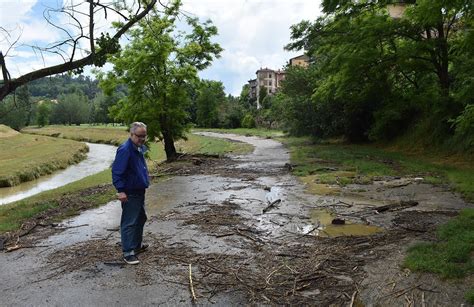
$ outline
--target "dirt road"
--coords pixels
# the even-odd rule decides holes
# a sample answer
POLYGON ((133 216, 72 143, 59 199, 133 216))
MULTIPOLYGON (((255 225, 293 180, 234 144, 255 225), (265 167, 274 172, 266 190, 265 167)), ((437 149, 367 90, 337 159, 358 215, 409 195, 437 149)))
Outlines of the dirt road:
POLYGON ((344 187, 335 196, 318 196, 305 193, 305 186, 289 173, 289 154, 280 143, 270 139, 205 133, 210 136, 221 137, 252 144, 255 148, 252 154, 225 158, 185 157, 177 163, 160 165, 160 171, 176 175, 169 179, 153 184, 147 192, 147 211, 146 240, 152 245, 148 252, 138 255, 141 262, 138 266, 126 266, 120 261, 119 233, 120 205, 115 201, 97 209, 89 210, 53 229, 39 231, 53 233, 45 239, 37 240, 33 247, 0 254, 0 306, 54 306, 156 305, 219 305, 223 306, 256 304, 308 304, 321 306, 353 304, 395 306, 410 304, 421 305, 459 306, 464 303, 463 294, 471 281, 461 283, 440 281, 434 276, 411 273, 400 268, 406 247, 414 241, 432 238, 435 227, 467 206, 458 196, 440 187, 433 187, 411 178, 388 178, 370 185, 352 185, 344 187), (345 225, 331 225, 334 218, 344 221, 345 225))

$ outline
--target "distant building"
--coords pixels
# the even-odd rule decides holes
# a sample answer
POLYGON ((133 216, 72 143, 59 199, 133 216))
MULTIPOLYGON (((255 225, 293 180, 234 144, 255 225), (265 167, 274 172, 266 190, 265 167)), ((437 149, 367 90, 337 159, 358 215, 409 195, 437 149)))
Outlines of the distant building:
MULTIPOLYGON (((250 90, 249 93, 249 97, 252 99, 256 99, 257 103, 257 110, 261 107, 259 102, 260 92, 264 87, 268 95, 273 95, 279 90, 281 86, 281 82, 285 79, 286 72, 283 70, 275 70, 267 68, 261 68, 256 71, 256 79, 252 79, 248 81, 250 90)), ((300 55, 289 60, 289 66, 297 66, 308 67, 310 58, 306 55, 300 55)))
POLYGON ((300 66, 305 67, 305 68, 309 66, 310 60, 309 56, 303 54, 303 55, 298 56, 290 59, 289 62, 290 66, 300 66))
POLYGON ((249 95, 250 99, 257 99, 257 79, 252 79, 248 81, 249 85, 249 95))

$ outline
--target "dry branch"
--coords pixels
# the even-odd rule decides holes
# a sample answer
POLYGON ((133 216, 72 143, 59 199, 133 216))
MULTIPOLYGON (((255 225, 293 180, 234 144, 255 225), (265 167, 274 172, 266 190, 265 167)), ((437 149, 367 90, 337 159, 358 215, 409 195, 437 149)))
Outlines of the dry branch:
POLYGON ((192 266, 190 262, 189 267, 189 283, 190 289, 192 296, 193 303, 195 303, 197 299, 195 293, 193 285, 192 274, 192 266))

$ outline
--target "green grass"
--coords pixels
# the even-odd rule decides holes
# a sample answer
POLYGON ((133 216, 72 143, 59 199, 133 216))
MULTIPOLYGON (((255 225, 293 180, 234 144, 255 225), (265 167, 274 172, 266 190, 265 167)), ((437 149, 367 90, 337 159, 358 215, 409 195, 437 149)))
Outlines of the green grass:
POLYGON ((473 304, 474 304, 474 288, 472 288, 472 289, 468 291, 465 295, 466 300, 470 303, 473 304))
POLYGON ((13 186, 23 182, 33 180, 43 175, 49 174, 59 169, 63 169, 71 164, 76 163, 84 159, 88 149, 85 144, 72 141, 41 136, 22 134, 17 134, 12 136, 0 138, 0 187, 13 186))
POLYGON ((294 174, 298 176, 306 176, 317 174, 323 177, 322 183, 335 183, 335 177, 345 184, 353 182, 367 183, 382 176, 409 176, 423 177, 426 182, 436 184, 447 183, 464 196, 468 201, 474 201, 474 166, 472 162, 472 157, 457 157, 449 159, 439 154, 437 156, 427 153, 406 153, 389 150, 371 145, 352 145, 321 143, 317 143, 308 138, 299 138, 289 137, 279 139, 289 147, 291 156, 291 162, 294 166, 294 174))
POLYGON ((58 137, 72 140, 106 144, 119 145, 129 137, 129 134, 124 126, 72 126, 53 125, 40 128, 36 127, 28 127, 21 130, 25 133, 35 134, 58 137))
MULTIPOLYGON (((119 145, 128 138, 129 134, 126 130, 126 126, 107 126, 103 125, 95 126, 86 125, 76 126, 67 126, 53 125, 40 128, 31 127, 25 128, 21 131, 28 133, 59 137, 68 139, 98 143, 119 145)), ((212 138, 191 134, 187 134, 188 140, 181 140, 176 142, 175 146, 178 152, 206 154, 222 154, 231 153, 240 154, 252 151, 252 146, 242 143, 232 142, 228 140, 212 138)), ((151 142, 147 144, 150 148, 149 159, 160 161, 165 160, 165 154, 162 142, 155 143, 151 142)), ((257 134, 268 136, 273 132, 270 130, 255 130, 257 134)), ((240 134, 250 133, 251 129, 240 129, 240 134)))
MULTIPOLYGON (((425 242, 416 244, 408 249, 408 254, 403 265, 413 271, 429 272, 438 274, 443 278, 463 278, 474 273, 474 209, 463 209, 458 216, 440 227, 437 232, 438 242, 425 242)), ((474 304, 474 287, 466 295, 466 299, 474 304)))

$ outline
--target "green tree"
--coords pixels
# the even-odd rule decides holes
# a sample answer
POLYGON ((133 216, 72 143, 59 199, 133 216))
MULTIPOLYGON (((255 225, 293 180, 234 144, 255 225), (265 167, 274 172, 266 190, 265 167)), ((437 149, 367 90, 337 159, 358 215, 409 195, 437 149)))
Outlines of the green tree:
POLYGON ((407 127, 414 127, 430 135, 426 140, 443 140, 454 132, 450 121, 458 116, 473 97, 472 83, 473 65, 464 65, 460 63, 471 63, 468 49, 472 51, 472 34, 466 30, 472 27, 472 1, 417 0, 415 5, 409 5, 404 17, 398 20, 388 17, 385 7, 386 1, 363 1, 327 0, 322 3, 326 15, 313 22, 304 21, 292 27, 292 42, 286 48, 295 50, 304 48, 312 58, 317 75, 317 79, 308 79, 313 90, 303 101, 298 93, 287 93, 286 102, 290 104, 306 104, 313 112, 314 121, 322 124, 312 125, 308 132, 321 136, 342 134, 351 140, 388 140, 405 132, 407 127))
POLYGON ((51 112, 51 105, 49 102, 43 101, 45 102, 40 103, 37 108, 36 121, 38 126, 42 127, 48 125, 51 112))
POLYGON ((92 101, 92 105, 94 109, 93 117, 92 118, 92 122, 97 123, 103 123, 107 124, 113 122, 113 118, 110 116, 109 111, 125 94, 119 91, 115 91, 110 95, 106 95, 102 92, 98 92, 92 101))
POLYGON ((230 94, 225 98, 225 103, 219 106, 219 127, 231 129, 240 128, 244 113, 245 108, 241 103, 240 98, 231 96, 230 94))
POLYGON ((52 112, 52 123, 66 124, 71 125, 73 124, 78 125, 82 123, 87 123, 89 118, 90 108, 87 96, 86 96, 81 92, 76 92, 74 93, 64 94, 60 95, 58 99, 58 103, 54 105, 52 112))
POLYGON ((219 121, 218 114, 218 110, 219 106, 223 105, 226 99, 222 82, 218 81, 207 80, 203 80, 200 84, 196 101, 196 121, 198 126, 203 127, 210 128, 214 128, 218 126, 219 121))
POLYGON ((209 66, 214 57, 218 56, 222 49, 218 44, 210 42, 212 37, 217 34, 217 29, 209 20, 200 24, 196 18, 185 18, 190 30, 186 33, 176 31, 176 25, 179 15, 180 1, 173 1, 164 13, 160 14, 155 12, 139 23, 139 27, 130 32, 131 42, 120 52, 110 59, 114 66, 113 71, 106 74, 99 75, 100 83, 106 94, 110 94, 117 85, 124 84, 128 89, 128 95, 120 100, 117 105, 112 108, 112 112, 115 118, 128 123, 138 120, 147 123, 149 139, 153 140, 157 138, 163 140, 167 159, 172 160, 176 158, 176 151, 174 141, 185 137, 189 116, 186 110, 190 102, 190 87, 198 81, 197 72, 209 66))
POLYGON ((8 97, 2 105, 0 105, 0 123, 7 125, 16 130, 19 130, 28 125, 32 115, 32 105, 30 96, 28 90, 27 86, 22 86, 17 90, 16 94, 8 97))

